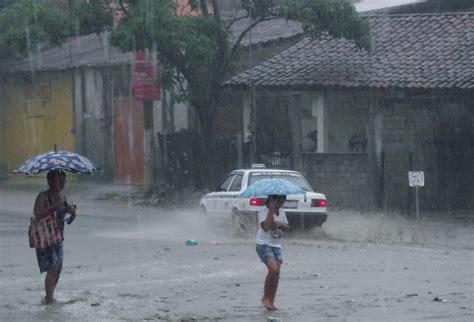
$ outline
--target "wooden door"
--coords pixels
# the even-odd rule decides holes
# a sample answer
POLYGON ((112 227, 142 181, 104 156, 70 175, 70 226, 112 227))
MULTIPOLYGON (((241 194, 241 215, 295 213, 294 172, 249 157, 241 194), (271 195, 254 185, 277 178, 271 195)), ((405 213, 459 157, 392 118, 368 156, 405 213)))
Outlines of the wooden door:
POLYGON ((144 151, 143 106, 142 102, 133 101, 133 98, 114 98, 113 102, 114 138, 115 182, 121 184, 143 185, 144 181, 144 151))

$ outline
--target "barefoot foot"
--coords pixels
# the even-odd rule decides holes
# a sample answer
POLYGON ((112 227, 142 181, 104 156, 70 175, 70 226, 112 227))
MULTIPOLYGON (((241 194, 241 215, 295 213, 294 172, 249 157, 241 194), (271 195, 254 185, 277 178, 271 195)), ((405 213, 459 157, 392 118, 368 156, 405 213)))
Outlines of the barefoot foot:
POLYGON ((43 297, 41 303, 44 305, 48 305, 56 303, 56 301, 52 298, 43 297))
POLYGON ((273 305, 269 300, 263 299, 262 300, 262 304, 265 309, 270 310, 274 310, 274 306, 273 305))

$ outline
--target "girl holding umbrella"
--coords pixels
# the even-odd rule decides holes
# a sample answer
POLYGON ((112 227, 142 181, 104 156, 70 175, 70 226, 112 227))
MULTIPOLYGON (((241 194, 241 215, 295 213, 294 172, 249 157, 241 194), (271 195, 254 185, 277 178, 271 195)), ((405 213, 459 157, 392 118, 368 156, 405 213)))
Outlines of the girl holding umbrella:
POLYGON ((76 206, 68 201, 65 196, 61 193, 66 183, 66 175, 64 171, 80 174, 91 174, 101 170, 94 162, 87 158, 74 152, 62 151, 57 151, 55 145, 55 150, 34 157, 27 160, 18 168, 11 172, 15 174, 24 174, 28 175, 48 172, 47 177, 48 189, 39 193, 36 199, 33 211, 35 220, 40 221, 50 216, 55 216, 59 226, 60 234, 59 242, 57 241, 46 247, 37 247, 31 244, 31 235, 30 238, 30 247, 35 247, 39 268, 41 273, 46 272, 46 276, 44 282, 46 295, 43 301, 46 305, 54 302, 54 291, 59 279, 62 268, 63 258, 63 243, 64 223, 66 214, 70 213, 70 217, 65 221, 69 224, 73 222, 76 216, 76 206))
MULTIPOLYGON (((55 213, 58 219, 60 230, 64 234, 64 220, 67 213, 71 215, 66 222, 70 224, 74 221, 76 214, 76 207, 67 201, 65 196, 61 192, 65 185, 66 175, 62 170, 53 170, 48 172, 47 179, 49 189, 45 191, 40 192, 37 197, 34 206, 33 212, 36 220, 40 220, 55 213)), ((50 304, 54 302, 54 291, 59 279, 62 268, 63 260, 63 243, 62 241, 50 247, 40 249, 36 249, 36 253, 39 267, 41 273, 46 272, 45 283, 45 291, 46 295, 43 300, 44 304, 50 304)))

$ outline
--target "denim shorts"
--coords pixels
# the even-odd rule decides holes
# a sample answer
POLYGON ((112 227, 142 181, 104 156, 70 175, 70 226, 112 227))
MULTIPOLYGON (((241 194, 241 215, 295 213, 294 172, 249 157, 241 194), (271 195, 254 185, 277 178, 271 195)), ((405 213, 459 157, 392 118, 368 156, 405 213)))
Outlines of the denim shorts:
POLYGON ((63 243, 61 242, 54 246, 48 248, 36 250, 38 264, 41 273, 49 271, 51 269, 56 269, 60 271, 62 270, 63 260, 63 243))
POLYGON ((260 258, 262 262, 266 263, 269 259, 274 258, 277 262, 282 263, 283 261, 282 256, 282 252, 280 247, 274 247, 266 245, 258 245, 257 243, 256 247, 256 251, 260 258))

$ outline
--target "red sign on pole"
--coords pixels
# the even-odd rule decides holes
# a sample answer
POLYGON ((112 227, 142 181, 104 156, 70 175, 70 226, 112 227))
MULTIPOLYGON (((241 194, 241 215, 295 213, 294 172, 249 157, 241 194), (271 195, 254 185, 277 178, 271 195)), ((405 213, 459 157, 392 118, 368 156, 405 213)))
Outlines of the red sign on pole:
POLYGON ((143 101, 147 100, 151 101, 160 100, 161 98, 161 94, 159 86, 156 81, 158 70, 157 66, 153 64, 154 60, 152 54, 146 54, 138 50, 135 55, 135 61, 133 79, 133 96, 136 101, 143 101))

